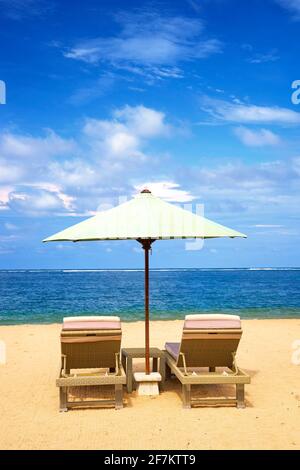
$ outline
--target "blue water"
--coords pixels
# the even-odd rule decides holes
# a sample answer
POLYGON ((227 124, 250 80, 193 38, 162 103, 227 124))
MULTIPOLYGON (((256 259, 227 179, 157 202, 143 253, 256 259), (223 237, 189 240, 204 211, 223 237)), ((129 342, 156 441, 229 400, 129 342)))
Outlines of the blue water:
MULTIPOLYGON (((105 270, 101 271, 43 270, 16 271, 2 270, 0 274, 0 324, 37 323, 61 322, 63 316, 87 314, 117 314, 127 321, 143 319, 144 279, 142 270, 105 270)), ((196 312, 222 312, 238 314, 245 318, 300 318, 300 269, 260 270, 239 269, 233 270, 187 269, 165 270, 151 270, 150 281, 151 319, 166 319, 183 318, 185 314, 196 312)))

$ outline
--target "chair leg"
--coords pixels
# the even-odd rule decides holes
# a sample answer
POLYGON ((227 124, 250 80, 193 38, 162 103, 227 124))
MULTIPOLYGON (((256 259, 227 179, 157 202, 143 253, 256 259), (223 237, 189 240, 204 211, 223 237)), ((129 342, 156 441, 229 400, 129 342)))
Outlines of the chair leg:
POLYGON ((62 412, 66 412, 68 411, 67 404, 67 388, 65 387, 59 387, 59 411, 62 412))
POLYGON ((115 408, 116 410, 124 408, 123 407, 123 385, 121 384, 115 384, 115 408))
POLYGON ((166 377, 166 362, 164 357, 160 357, 159 362, 159 371, 161 375, 160 390, 162 391, 164 388, 166 377))
POLYGON ((121 358, 121 362, 123 367, 126 373, 126 355, 125 357, 122 353, 121 358))
POLYGON ((237 408, 245 408, 244 388, 244 384, 236 384, 236 392, 237 408))
POLYGON ((189 384, 184 384, 182 385, 183 403, 183 408, 188 409, 192 408, 191 407, 191 385, 189 384))
POLYGON ((165 362, 165 380, 167 380, 171 379, 171 369, 168 364, 169 363, 165 362))
POLYGON ((132 393, 133 387, 133 368, 132 359, 133 358, 129 357, 127 359, 127 368, 126 372, 127 378, 127 391, 128 393, 132 393))

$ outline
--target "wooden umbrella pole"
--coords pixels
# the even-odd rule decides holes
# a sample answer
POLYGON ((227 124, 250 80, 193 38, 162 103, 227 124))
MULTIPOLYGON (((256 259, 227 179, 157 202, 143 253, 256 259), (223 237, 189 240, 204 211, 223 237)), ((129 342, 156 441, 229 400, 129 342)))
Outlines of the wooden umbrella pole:
POLYGON ((147 243, 144 245, 145 263, 145 370, 147 375, 151 374, 150 373, 150 346, 149 335, 150 337, 149 330, 149 250, 151 245, 147 243))
POLYGON ((150 373, 150 343, 149 320, 149 252, 151 248, 151 244, 156 240, 143 240, 139 239, 138 241, 140 242, 144 250, 145 262, 145 302, 145 371, 148 376, 150 373))

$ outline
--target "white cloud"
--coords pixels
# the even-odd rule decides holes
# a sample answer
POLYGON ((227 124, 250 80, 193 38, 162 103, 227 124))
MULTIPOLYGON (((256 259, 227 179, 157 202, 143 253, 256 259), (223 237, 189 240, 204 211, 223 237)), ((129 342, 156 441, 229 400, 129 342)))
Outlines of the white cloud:
POLYGON ((204 58, 221 51, 221 42, 214 38, 203 38, 203 24, 199 19, 183 17, 163 17, 153 12, 143 12, 133 14, 121 14, 115 17, 121 28, 120 35, 111 37, 99 37, 83 41, 66 51, 64 55, 68 58, 79 60, 92 64, 97 64, 101 62, 105 62, 117 67, 134 67, 130 70, 135 73, 141 73, 140 67, 153 75, 162 77, 172 75, 172 68, 163 69, 163 67, 173 67, 181 62, 204 58))
POLYGON ((1 235, 0 238, 0 242, 3 243, 3 242, 6 243, 6 242, 9 243, 14 241, 18 239, 19 237, 15 235, 1 235))
POLYGON ((251 130, 245 127, 241 126, 234 129, 235 134, 239 139, 242 143, 248 146, 258 147, 265 146, 274 146, 279 144, 280 140, 279 136, 267 129, 251 130))
POLYGON ((85 187, 90 189, 94 187, 100 179, 99 170, 97 172, 97 166, 91 162, 80 159, 73 159, 71 160, 65 160, 61 162, 49 162, 48 169, 49 167, 49 173, 54 181, 58 182, 64 186, 68 191, 72 188, 76 191, 81 191, 85 187))
MULTIPOLYGON (((14 187, 13 186, 9 186, 1 185, 1 180, 0 182, 0 210, 7 210, 8 208, 9 195, 12 190, 13 192, 14 187)), ((0 175, 1 173, 1 166, 0 168, 0 175)))
MULTIPOLYGON (((7 160, 0 157, 0 184, 10 184, 18 182, 25 174, 27 169, 19 167, 17 164, 14 164, 7 160)), ((0 198, 1 200, 1 195, 0 198)))
POLYGON ((51 130, 47 130, 45 137, 35 137, 18 134, 13 134, 5 131, 0 137, 0 155, 11 155, 15 157, 43 159, 55 155, 71 153, 76 150, 76 145, 74 141, 70 139, 63 139, 51 130))
POLYGON ((121 78, 119 74, 118 78, 116 74, 105 72, 101 77, 96 80, 92 80, 87 82, 84 86, 80 87, 73 93, 69 99, 69 102, 74 105, 79 105, 93 101, 94 101, 104 95, 108 92, 115 86, 116 80, 121 78))
POLYGON ((187 2, 190 6, 196 13, 200 13, 202 10, 202 5, 199 4, 201 3, 196 0, 187 0, 187 2))
POLYGON ((14 250, 10 249, 7 249, 0 247, 0 254, 2 255, 6 255, 14 253, 14 250))
POLYGON ((18 226, 16 226, 16 225, 9 222, 5 222, 4 225, 5 229, 9 231, 13 231, 18 230, 18 226))
POLYGON ((133 107, 125 106, 124 108, 115 110, 112 120, 106 120, 88 119, 84 127, 84 131, 85 135, 93 139, 92 143, 96 154, 100 152, 108 157, 116 159, 132 158, 137 159, 144 159, 145 155, 142 150, 146 138, 152 138, 169 134, 170 128, 165 122, 165 115, 158 111, 142 106, 133 107))
POLYGON ((133 107, 125 106, 124 108, 115 111, 114 116, 119 119, 125 121, 127 127, 133 131, 137 135, 141 137, 149 137, 161 135, 168 134, 170 128, 165 123, 165 114, 161 112, 142 106, 133 107))
POLYGON ((136 192, 140 192, 146 188, 150 190, 154 195, 163 199, 170 202, 177 202, 184 203, 191 202, 195 197, 188 191, 180 189, 180 185, 170 181, 162 181, 158 182, 145 182, 141 184, 135 185, 134 188, 136 192))
POLYGON ((43 177, 47 171, 46 167, 50 160, 62 157, 66 158, 77 153, 78 149, 77 144, 71 139, 64 139, 49 129, 44 137, 36 137, 19 134, 15 134, 6 131, 0 134, 0 184, 5 186, 25 183, 43 177))
POLYGON ((28 189, 25 191, 14 191, 10 193, 9 198, 9 205, 11 209, 28 214, 34 215, 36 213, 42 214, 46 214, 50 212, 62 210, 64 209, 64 203, 61 199, 57 193, 52 192, 44 190, 32 189, 28 189))
POLYGON ((281 125, 294 124, 300 124, 300 113, 287 108, 262 106, 247 104, 240 102, 232 102, 204 97, 202 100, 202 109, 211 115, 215 119, 219 121, 254 124, 265 123, 281 125))
POLYGON ((275 0, 276 2, 277 3, 288 10, 293 14, 294 19, 299 20, 300 20, 300 0, 275 0))
MULTIPOLYGON (((142 106, 132 107, 127 106, 114 111, 110 119, 87 119, 75 140, 65 140, 56 135, 55 142, 60 142, 50 150, 43 140, 49 141, 47 136, 41 137, 26 136, 25 141, 23 134, 9 134, 9 140, 0 134, 0 142, 6 144, 1 147, 1 163, 5 169, 10 168, 12 164, 19 169, 18 178, 3 181, 0 185, 0 208, 9 216, 15 213, 33 215, 37 214, 85 216, 89 215, 99 207, 107 207, 117 204, 120 196, 129 196, 147 186, 156 195, 172 202, 188 203, 194 200, 205 203, 205 214, 234 213, 242 216, 246 212, 256 215, 269 211, 288 214, 298 214, 300 203, 299 189, 300 185, 300 158, 249 165, 233 160, 230 164, 212 167, 206 159, 205 165, 177 167, 169 156, 164 154, 152 155, 149 151, 149 143, 154 139, 173 135, 173 131, 168 123, 165 115, 159 111, 142 106), (130 139, 126 142, 119 138, 122 134, 130 139), (29 141, 32 149, 32 159, 27 146, 29 141), (38 158, 41 148, 44 152, 44 158, 38 158)), ((264 223, 260 216, 259 221, 264 223)))
POLYGON ((280 214, 284 214, 285 218, 292 214, 298 214, 300 203, 299 189, 300 185, 300 158, 260 163, 255 165, 246 164, 237 161, 212 168, 200 165, 187 169, 183 169, 178 179, 178 184, 188 181, 190 193, 196 193, 199 199, 205 203, 205 213, 212 213, 240 214, 242 218, 248 213, 261 220, 262 215, 266 213, 280 214))
POLYGON ((255 64, 259 64, 271 62, 275 62, 275 61, 279 60, 279 56, 277 50, 271 50, 270 52, 266 53, 256 53, 249 58, 248 61, 250 63, 255 64))
POLYGON ((0 0, 0 7, 3 6, 2 10, 4 15, 9 18, 15 20, 20 20, 29 16, 39 16, 44 14, 50 11, 52 7, 50 2, 43 0, 0 0))
POLYGON ((285 227, 283 225, 273 224, 257 224, 253 225, 253 227, 260 228, 281 228, 285 227))
POLYGON ((132 188, 132 182, 141 172, 146 174, 145 166, 147 163, 147 174, 151 174, 157 160, 156 156, 150 156, 147 149, 150 140, 170 134, 172 130, 166 121, 164 113, 141 105, 134 107, 126 106, 113 112, 110 120, 87 119, 76 139, 64 139, 50 130, 43 138, 9 132, 0 133, 0 209, 24 213, 84 215, 94 210, 101 204, 111 204, 115 196, 129 194, 132 188))
POLYGON ((97 153, 101 152, 107 156, 111 156, 115 158, 121 158, 125 156, 140 157, 143 155, 140 151, 140 142, 138 138, 125 124, 118 122, 93 119, 88 119, 84 127, 84 133, 89 137, 93 139, 94 150, 97 153))

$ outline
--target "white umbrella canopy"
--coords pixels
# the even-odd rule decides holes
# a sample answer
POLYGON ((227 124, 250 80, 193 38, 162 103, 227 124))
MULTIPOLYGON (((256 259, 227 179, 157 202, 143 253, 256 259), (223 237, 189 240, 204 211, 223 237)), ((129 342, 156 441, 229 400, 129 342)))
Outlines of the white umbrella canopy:
POLYGON ((101 212, 95 216, 72 226, 43 240, 44 242, 57 241, 71 241, 75 242, 84 241, 111 240, 136 240, 141 243, 145 253, 145 361, 146 374, 150 374, 149 341, 149 251, 153 242, 157 240, 175 239, 198 238, 206 239, 228 237, 232 238, 239 237, 246 238, 246 235, 216 223, 205 218, 166 202, 154 196, 149 190, 145 189, 131 200, 111 209, 101 212))
POLYGON ((166 202, 155 196, 148 190, 144 190, 131 200, 111 209, 101 212, 95 216, 72 226, 47 238, 43 241, 47 242, 52 241, 81 241, 104 240, 128 240, 149 239, 154 240, 191 238, 246 237, 246 235, 216 223, 196 214, 166 202))

